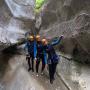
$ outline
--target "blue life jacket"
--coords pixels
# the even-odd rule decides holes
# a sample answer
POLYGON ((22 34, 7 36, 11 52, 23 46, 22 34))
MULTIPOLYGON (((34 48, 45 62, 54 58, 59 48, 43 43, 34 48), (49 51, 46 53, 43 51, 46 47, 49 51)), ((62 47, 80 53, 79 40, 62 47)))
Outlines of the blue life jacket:
POLYGON ((35 59, 37 51, 36 45, 36 41, 27 41, 25 45, 25 48, 27 48, 29 54, 32 54, 34 57, 35 59))
POLYGON ((37 52, 37 44, 35 40, 34 41, 34 58, 36 58, 37 52))
POLYGON ((26 44, 26 48, 27 48, 29 53, 33 53, 34 51, 34 42, 27 41, 26 44))

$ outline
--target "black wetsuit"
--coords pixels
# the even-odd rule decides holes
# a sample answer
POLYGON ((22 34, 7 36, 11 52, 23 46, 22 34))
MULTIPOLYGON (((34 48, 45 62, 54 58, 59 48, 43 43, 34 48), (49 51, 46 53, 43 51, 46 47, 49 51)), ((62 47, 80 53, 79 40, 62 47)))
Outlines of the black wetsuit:
POLYGON ((57 65, 59 60, 59 58, 54 49, 52 45, 48 45, 47 48, 48 59, 47 62, 49 67, 49 71, 50 83, 53 83, 54 77, 56 70, 57 65))
POLYGON ((50 83, 53 83, 53 81, 55 78, 54 77, 56 70, 57 65, 59 60, 59 56, 57 55, 53 46, 54 46, 60 43, 60 42, 62 38, 62 35, 59 39, 53 42, 52 43, 45 46, 44 47, 44 48, 46 51, 48 55, 48 57, 47 62, 49 67, 49 71, 50 83))
POLYGON ((29 56, 28 54, 26 58, 28 61, 29 69, 28 70, 29 72, 32 68, 32 71, 34 71, 34 41, 27 41, 26 44, 25 48, 27 48, 29 56))
POLYGON ((42 42, 40 41, 38 42, 37 43, 37 55, 36 68, 36 73, 38 73, 38 72, 40 61, 42 61, 42 67, 41 71, 42 73, 45 68, 45 62, 43 50, 42 42))

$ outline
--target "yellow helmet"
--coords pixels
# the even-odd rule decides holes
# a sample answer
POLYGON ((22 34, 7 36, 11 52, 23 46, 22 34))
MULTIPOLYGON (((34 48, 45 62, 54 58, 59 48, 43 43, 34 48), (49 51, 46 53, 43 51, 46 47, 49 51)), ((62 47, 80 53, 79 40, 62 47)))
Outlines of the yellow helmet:
POLYGON ((27 38, 31 41, 35 40, 33 39, 35 38, 31 35, 27 38))
POLYGON ((40 35, 36 35, 36 40, 39 41, 40 41, 40 35))
POLYGON ((36 38, 40 38, 40 35, 36 35, 36 38))

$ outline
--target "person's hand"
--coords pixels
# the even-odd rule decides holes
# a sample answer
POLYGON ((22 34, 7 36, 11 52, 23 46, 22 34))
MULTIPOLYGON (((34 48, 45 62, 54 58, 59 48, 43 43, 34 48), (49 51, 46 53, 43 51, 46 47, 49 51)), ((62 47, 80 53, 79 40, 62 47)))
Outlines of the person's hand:
POLYGON ((60 39, 63 39, 64 35, 62 35, 61 34, 60 39))
POLYGON ((64 35, 61 35, 61 37, 64 37, 64 35))
POLYGON ((38 58, 34 58, 35 62, 37 59, 38 58))
POLYGON ((34 58, 34 64, 36 64, 36 60, 34 58))

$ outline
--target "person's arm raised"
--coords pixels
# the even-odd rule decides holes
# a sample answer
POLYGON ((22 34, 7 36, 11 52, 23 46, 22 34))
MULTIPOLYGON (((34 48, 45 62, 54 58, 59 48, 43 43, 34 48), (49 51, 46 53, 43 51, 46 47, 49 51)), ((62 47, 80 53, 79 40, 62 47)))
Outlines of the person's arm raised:
POLYGON ((58 40, 55 41, 50 44, 53 46, 54 46, 60 43, 63 38, 63 35, 61 35, 58 40))

